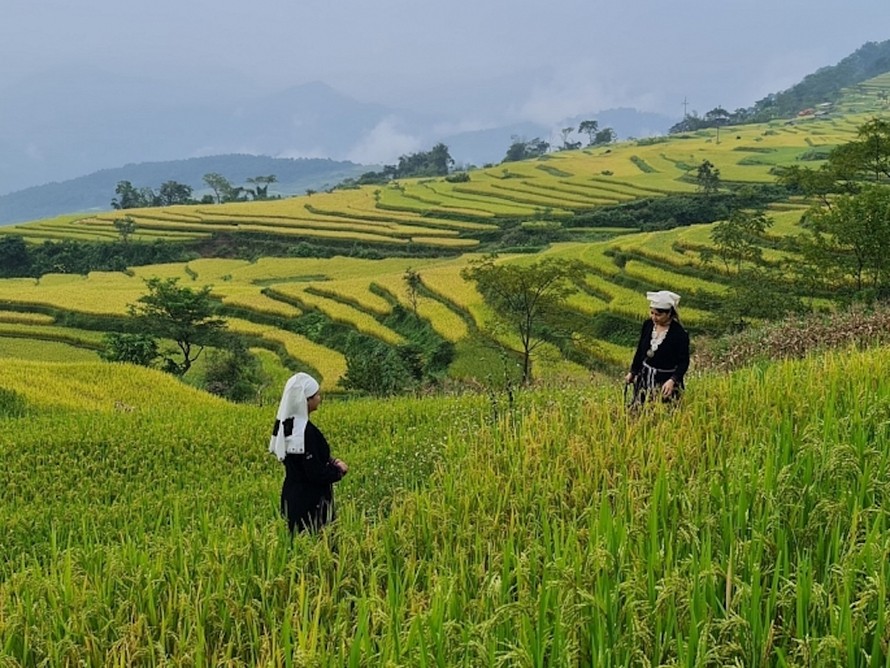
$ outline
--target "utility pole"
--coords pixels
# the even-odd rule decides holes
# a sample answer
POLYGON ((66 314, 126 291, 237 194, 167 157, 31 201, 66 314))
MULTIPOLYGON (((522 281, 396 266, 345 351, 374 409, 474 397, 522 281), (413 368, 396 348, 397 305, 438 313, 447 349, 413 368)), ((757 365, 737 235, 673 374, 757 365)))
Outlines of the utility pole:
POLYGON ((686 98, 684 95, 684 101, 683 99, 682 105, 684 108, 684 120, 688 115, 687 111, 688 103, 686 98))

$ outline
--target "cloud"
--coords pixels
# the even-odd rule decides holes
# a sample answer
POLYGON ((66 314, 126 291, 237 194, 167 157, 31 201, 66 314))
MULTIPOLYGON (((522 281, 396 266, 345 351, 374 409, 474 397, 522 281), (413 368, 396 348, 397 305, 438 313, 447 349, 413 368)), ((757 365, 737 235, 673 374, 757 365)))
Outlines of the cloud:
POLYGON ((423 143, 421 139, 401 131, 397 128, 396 119, 388 118, 380 122, 347 153, 347 159, 360 164, 372 164, 395 163, 400 156, 421 150, 423 143))
POLYGON ((548 79, 535 85, 525 100, 511 111, 517 120, 530 121, 542 124, 553 124, 567 118, 584 114, 593 114, 607 109, 619 107, 631 107, 644 111, 658 108, 659 93, 652 89, 646 90, 644 82, 637 80, 636 84, 629 83, 629 78, 617 76, 615 71, 596 61, 587 60, 578 62, 554 71, 548 79))

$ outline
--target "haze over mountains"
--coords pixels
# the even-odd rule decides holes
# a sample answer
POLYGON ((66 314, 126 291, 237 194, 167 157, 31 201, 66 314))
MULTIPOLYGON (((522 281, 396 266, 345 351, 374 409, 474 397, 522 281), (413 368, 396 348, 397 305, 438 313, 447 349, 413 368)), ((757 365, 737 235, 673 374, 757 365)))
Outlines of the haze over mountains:
MULTIPOLYGON (((396 161, 399 155, 428 149, 438 141, 446 142, 458 164, 483 164, 502 160, 512 136, 551 138, 556 128, 532 122, 493 126, 466 125, 451 113, 427 114, 356 100, 319 81, 291 87, 269 94, 259 94, 249 86, 222 87, 198 84, 190 87, 157 79, 123 76, 77 69, 61 69, 21 81, 0 94, 0 196, 52 182, 63 181, 126 165, 230 154, 262 155, 277 158, 322 158, 372 166, 396 161)), ((663 133, 677 118, 619 108, 588 115, 615 129, 620 138, 663 133)), ((0 222, 15 222, 73 210, 50 206, 50 191, 43 191, 41 211, 28 209, 24 202, 42 194, 33 192, 16 196, 14 207, 8 197, 0 197, 0 222)), ((330 165, 325 165, 315 182, 301 181, 300 188, 318 188, 331 183, 330 165)), ((113 193, 113 188, 101 197, 80 201, 85 208, 107 208, 113 193)), ((132 180, 136 186, 159 187, 159 183, 139 183, 124 170, 114 178, 132 180)))

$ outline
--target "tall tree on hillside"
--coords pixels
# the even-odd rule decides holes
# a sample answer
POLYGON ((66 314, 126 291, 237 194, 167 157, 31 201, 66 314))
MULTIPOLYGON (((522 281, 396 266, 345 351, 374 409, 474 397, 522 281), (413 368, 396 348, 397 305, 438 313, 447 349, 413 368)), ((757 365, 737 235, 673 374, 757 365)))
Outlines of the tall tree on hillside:
POLYGON ((494 327, 511 331, 520 338, 523 364, 522 383, 527 384, 532 380, 532 355, 537 348, 549 339, 571 337, 570 327, 566 327, 570 320, 566 316, 565 305, 568 298, 577 291, 586 274, 586 267, 582 262, 550 258, 528 265, 497 262, 497 255, 490 255, 470 263, 461 273, 463 279, 473 281, 495 314, 494 327))

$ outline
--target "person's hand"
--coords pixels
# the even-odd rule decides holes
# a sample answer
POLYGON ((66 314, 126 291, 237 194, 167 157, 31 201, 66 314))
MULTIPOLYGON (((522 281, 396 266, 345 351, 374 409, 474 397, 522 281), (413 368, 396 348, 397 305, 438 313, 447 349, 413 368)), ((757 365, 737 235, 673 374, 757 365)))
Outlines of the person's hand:
POLYGON ((625 377, 625 382, 626 384, 630 384, 634 381, 634 376, 632 372, 628 372, 625 377))
POLYGON ((675 382, 673 379, 669 379, 662 385, 662 391, 663 397, 667 398, 673 393, 675 386, 675 382))
POLYGON ((333 463, 341 472, 344 476, 348 471, 348 467, 345 462, 339 459, 335 459, 333 463))

